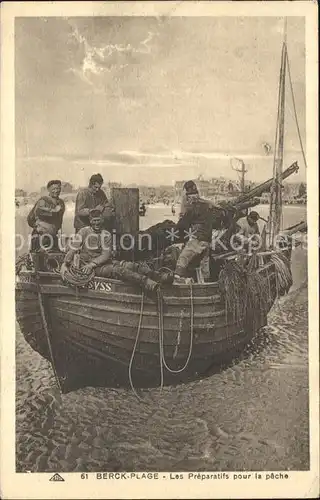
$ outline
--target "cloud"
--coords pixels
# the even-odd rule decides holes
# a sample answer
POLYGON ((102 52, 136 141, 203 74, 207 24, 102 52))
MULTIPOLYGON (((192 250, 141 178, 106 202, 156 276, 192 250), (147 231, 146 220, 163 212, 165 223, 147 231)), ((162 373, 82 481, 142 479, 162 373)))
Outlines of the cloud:
POLYGON ((137 157, 164 158, 168 158, 177 160, 198 159, 202 158, 209 159, 226 159, 235 157, 239 157, 243 159, 265 159, 265 155, 254 154, 237 152, 226 153, 216 152, 202 152, 204 153, 197 152, 183 151, 173 150, 172 152, 164 153, 147 153, 139 151, 120 151, 120 154, 127 155, 133 157, 137 157))
POLYGON ((69 70, 79 77, 84 82, 91 86, 97 84, 97 77, 105 73, 109 73, 114 69, 121 70, 128 66, 133 56, 138 54, 143 55, 151 54, 152 49, 151 42, 158 33, 149 30, 146 37, 134 45, 131 43, 123 44, 119 43, 111 44, 100 44, 100 46, 96 46, 88 42, 87 38, 80 32, 78 26, 67 19, 68 24, 71 28, 70 38, 77 42, 78 46, 83 50, 83 57, 80 66, 69 68, 69 70))
POLYGON ((65 160, 65 158, 61 156, 50 156, 44 155, 46 156, 35 156, 23 157, 23 160, 29 162, 60 162, 65 160))

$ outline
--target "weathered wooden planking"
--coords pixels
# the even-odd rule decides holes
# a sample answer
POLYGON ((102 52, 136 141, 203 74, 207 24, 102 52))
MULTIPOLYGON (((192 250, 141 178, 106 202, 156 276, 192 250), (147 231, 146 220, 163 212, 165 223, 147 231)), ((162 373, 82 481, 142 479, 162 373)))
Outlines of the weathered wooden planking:
MULTIPOLYGON (((74 338, 79 340, 83 339, 92 344, 99 345, 100 350, 106 350, 109 352, 112 347, 119 348, 121 352, 126 353, 126 356, 131 356, 134 344, 134 340, 124 338, 109 332, 102 332, 93 325, 89 327, 76 323, 65 318, 57 317, 55 320, 61 332, 72 332, 74 338)), ((192 352, 194 357, 202 357, 220 351, 227 350, 230 345, 236 344, 249 334, 242 330, 236 329, 233 336, 225 337, 213 342, 211 341, 197 343, 194 338, 192 352)), ((175 342, 170 344, 167 341, 164 346, 165 354, 174 360, 174 354, 177 359, 186 359, 189 350, 190 342, 190 333, 183 343, 179 341, 176 336, 175 342)), ((159 352, 159 340, 156 344, 139 340, 137 347, 137 352, 141 354, 158 356, 159 352)), ((63 336, 60 332, 60 340, 63 336)))
MULTIPOLYGON (((125 370, 127 370, 132 353, 132 350, 126 350, 121 347, 108 344, 103 344, 97 340, 88 335, 88 332, 84 335, 79 336, 78 332, 73 330, 70 326, 61 326, 61 331, 63 332, 65 340, 65 348, 72 347, 73 344, 81 345, 95 353, 97 359, 105 359, 106 362, 110 357, 121 361, 124 365, 125 370)), ((210 352, 206 352, 205 349, 193 351, 190 362, 191 366, 194 361, 200 361, 205 358, 210 356, 215 357, 220 356, 223 352, 232 350, 238 345, 249 341, 250 337, 244 331, 236 339, 228 341, 228 346, 222 343, 216 343, 215 348, 210 350, 210 352)), ((147 367, 152 370, 159 367, 159 350, 152 353, 143 353, 137 349, 134 360, 135 366, 143 370, 147 367)), ((165 348, 165 358, 171 368, 177 368, 183 366, 185 360, 187 355, 186 351, 180 354, 175 358, 173 357, 174 349, 165 348)))

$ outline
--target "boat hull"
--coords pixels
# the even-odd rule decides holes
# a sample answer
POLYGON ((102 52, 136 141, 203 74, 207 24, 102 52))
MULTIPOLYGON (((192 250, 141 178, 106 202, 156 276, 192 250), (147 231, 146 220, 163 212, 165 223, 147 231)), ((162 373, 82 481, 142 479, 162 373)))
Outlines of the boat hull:
MULTIPOLYGON (((17 319, 25 339, 34 350, 54 364, 63 392, 89 385, 97 385, 117 387, 130 385, 130 377, 135 387, 153 387, 161 384, 161 367, 163 371, 163 385, 179 384, 204 377, 238 355, 267 321, 266 315, 260 318, 256 331, 244 331, 241 325, 226 315, 225 305, 221 297, 217 283, 203 284, 194 284, 191 289, 186 285, 171 286, 163 289, 162 296, 163 313, 161 317, 158 303, 146 297, 136 288, 115 280, 96 278, 90 285, 90 289, 73 289, 64 285, 59 276, 53 273, 39 273, 37 281, 33 272, 23 272, 16 286, 16 301, 17 319), (178 371, 183 367, 190 353, 190 342, 192 338, 192 349, 187 368, 176 374, 164 367, 159 354, 162 347, 165 361, 170 369, 178 371), (48 337, 52 348, 53 361, 48 346, 48 337), (129 375, 130 359, 132 369, 129 375), (163 343, 160 334, 163 330, 163 343), (160 321, 162 316, 163 328, 160 321)), ((258 270, 268 282, 270 309, 276 297, 276 282, 274 266, 270 263, 258 270)))

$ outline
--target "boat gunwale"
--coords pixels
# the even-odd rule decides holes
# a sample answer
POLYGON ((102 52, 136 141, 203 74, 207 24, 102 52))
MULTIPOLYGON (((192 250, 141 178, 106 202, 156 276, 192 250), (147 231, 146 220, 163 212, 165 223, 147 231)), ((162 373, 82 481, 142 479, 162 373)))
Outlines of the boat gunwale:
MULTIPOLYGON (((75 293, 74 289, 64 284, 61 280, 60 274, 51 272, 44 272, 40 271, 37 273, 29 270, 19 273, 23 276, 27 276, 36 278, 38 274, 40 278, 54 278, 60 281, 53 283, 39 283, 42 293, 47 294, 54 294, 59 292, 51 288, 49 291, 49 287, 57 287, 62 288, 64 293, 74 295, 75 293)), ((85 296, 105 298, 110 294, 125 296, 129 298, 138 298, 142 299, 143 293, 133 293, 117 291, 104 292, 99 290, 85 289, 85 296)), ((213 282, 197 283, 192 283, 192 290, 219 290, 219 284, 217 280, 213 282)), ((98 280, 103 283, 109 283, 121 286, 130 286, 130 284, 115 279, 96 276, 94 279, 98 280)), ((269 276, 271 277, 274 273, 274 265, 271 261, 256 269, 259 274, 266 272, 271 268, 273 269, 269 276)), ((23 289, 25 285, 33 285, 36 292, 38 289, 38 283, 34 282, 22 281, 16 281, 16 288, 24 290, 23 289)), ((190 284, 178 284, 170 285, 170 290, 190 290, 190 284)), ((164 294, 163 298, 165 302, 172 300, 186 299, 186 296, 173 295, 169 296, 164 294)), ((211 299, 215 296, 220 295, 219 291, 210 297, 211 299)), ((195 295, 193 298, 207 298, 195 295)), ((81 296, 82 289, 79 289, 79 296, 81 296)), ((168 288, 164 288, 163 291, 168 290, 168 288)))

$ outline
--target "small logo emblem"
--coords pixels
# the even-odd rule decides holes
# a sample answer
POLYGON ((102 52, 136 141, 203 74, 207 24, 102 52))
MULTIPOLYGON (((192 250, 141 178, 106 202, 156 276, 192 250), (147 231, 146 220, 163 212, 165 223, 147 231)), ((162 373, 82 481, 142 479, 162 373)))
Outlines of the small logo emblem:
POLYGON ((50 481, 66 481, 60 476, 61 475, 57 473, 53 475, 50 479, 50 481))

